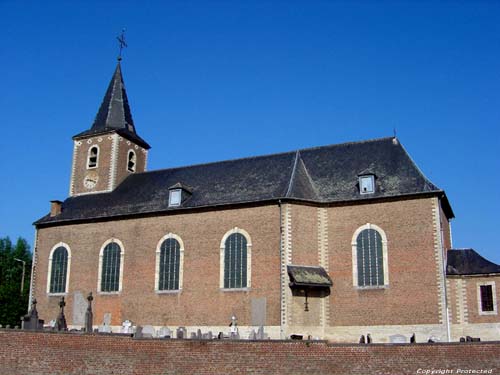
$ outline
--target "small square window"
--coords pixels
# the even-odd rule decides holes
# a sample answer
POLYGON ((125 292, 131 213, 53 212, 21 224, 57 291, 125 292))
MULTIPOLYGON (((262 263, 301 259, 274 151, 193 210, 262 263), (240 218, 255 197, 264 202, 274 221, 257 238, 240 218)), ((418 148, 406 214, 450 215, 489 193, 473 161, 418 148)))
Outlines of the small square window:
POLYGON ((360 194, 367 194, 374 193, 375 187, 374 181, 374 177, 373 175, 370 175, 366 176, 360 176, 359 179, 360 194))
POLYGON ((170 190, 169 199, 169 207, 178 206, 180 206, 181 202, 181 195, 182 197, 181 189, 177 189, 173 190, 170 190))

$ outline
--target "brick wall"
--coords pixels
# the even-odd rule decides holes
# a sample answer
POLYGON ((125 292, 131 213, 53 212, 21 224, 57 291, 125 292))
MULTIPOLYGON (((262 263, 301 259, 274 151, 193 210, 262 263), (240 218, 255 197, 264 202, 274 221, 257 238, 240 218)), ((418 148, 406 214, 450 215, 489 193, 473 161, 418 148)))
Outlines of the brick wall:
POLYGON ((38 231, 37 264, 37 275, 34 289, 40 315, 46 322, 57 317, 59 296, 51 296, 46 293, 49 252, 56 243, 65 242, 71 248, 71 270, 66 313, 68 324, 72 324, 74 296, 77 291, 85 295, 91 290, 94 295, 94 323, 102 324, 104 313, 112 313, 112 325, 120 325, 126 318, 140 325, 150 324, 161 326, 228 326, 232 314, 237 314, 239 325, 249 325, 251 321, 251 298, 266 298, 267 313, 266 325, 279 325, 280 313, 280 239, 279 210, 276 205, 261 207, 174 215, 44 228, 38 231), (235 227, 242 228, 250 234, 252 243, 252 284, 248 291, 223 291, 219 289, 220 261, 220 245, 224 234, 235 227), (182 239, 184 244, 183 290, 176 293, 159 294, 154 291, 156 250, 160 239, 169 233, 174 233, 182 239), (119 294, 105 295, 96 293, 98 276, 99 253, 102 245, 111 238, 119 239, 124 246, 123 289, 119 294))
POLYGON ((133 339, 125 336, 97 335, 85 335, 66 333, 48 333, 0 330, 0 374, 10 375, 25 374, 49 375, 62 374, 66 375, 105 374, 173 374, 177 375, 190 374, 293 374, 298 375, 335 374, 430 374, 433 369, 435 374, 448 373, 473 373, 457 371, 482 370, 492 374, 500 374, 500 342, 456 344, 412 344, 332 345, 322 342, 267 341, 263 342, 241 341, 218 341, 133 339))

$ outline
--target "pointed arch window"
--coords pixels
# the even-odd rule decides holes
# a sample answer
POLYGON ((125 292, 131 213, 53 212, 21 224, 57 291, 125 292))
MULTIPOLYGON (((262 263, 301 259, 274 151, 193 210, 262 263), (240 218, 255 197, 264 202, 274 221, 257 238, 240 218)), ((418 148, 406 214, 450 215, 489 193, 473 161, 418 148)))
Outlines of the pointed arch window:
POLYGON ((97 146, 93 146, 89 149, 88 154, 87 165, 87 169, 97 168, 98 166, 99 151, 99 147, 97 146))
POLYGON ((127 170, 130 172, 134 173, 136 170, 136 154, 133 150, 129 150, 128 154, 127 170))
POLYGON ((120 241, 113 239, 106 242, 102 248, 100 253, 99 266, 99 270, 98 291, 106 293, 120 292, 122 288, 123 260, 124 255, 123 246, 120 241))
POLYGON ((353 282, 355 286, 362 287, 382 287, 388 285, 388 267, 387 244, 387 239, 384 231, 375 225, 371 224, 367 224, 357 229, 354 235, 352 243, 353 271, 353 282))
POLYGON ((156 267, 155 288, 157 292, 170 291, 178 291, 182 289, 182 280, 183 266, 184 250, 181 238, 174 234, 170 233, 161 239, 157 247, 156 256, 156 267))
POLYGON ((238 228, 234 228, 225 235, 221 243, 221 288, 226 289, 242 289, 250 287, 251 253, 251 242, 248 233, 238 228))
POLYGON ((49 257, 48 283, 47 288, 47 293, 56 294, 67 293, 68 289, 70 258, 69 247, 63 243, 58 243, 52 250, 49 257))

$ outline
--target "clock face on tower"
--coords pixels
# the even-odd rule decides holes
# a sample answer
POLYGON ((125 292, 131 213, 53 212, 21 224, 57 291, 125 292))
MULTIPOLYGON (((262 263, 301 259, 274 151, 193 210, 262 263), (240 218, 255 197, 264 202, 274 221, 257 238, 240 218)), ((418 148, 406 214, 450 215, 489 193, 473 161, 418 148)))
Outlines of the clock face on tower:
POLYGON ((95 171, 91 171, 89 172, 88 172, 83 181, 85 188, 89 189, 93 189, 96 185, 98 181, 98 176, 96 172, 95 171))

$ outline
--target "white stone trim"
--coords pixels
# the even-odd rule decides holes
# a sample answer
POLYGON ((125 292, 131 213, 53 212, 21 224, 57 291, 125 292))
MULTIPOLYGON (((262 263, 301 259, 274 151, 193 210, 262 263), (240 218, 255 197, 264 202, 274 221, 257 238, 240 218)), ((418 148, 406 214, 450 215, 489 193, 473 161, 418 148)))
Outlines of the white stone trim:
MULTIPOLYGON (((319 265, 325 269, 328 273, 329 268, 328 233, 328 208, 317 208, 318 242, 318 257, 319 265)), ((320 301, 320 325, 324 330, 330 323, 330 305, 328 296, 324 296, 320 301)))
POLYGON ((236 290, 247 290, 251 288, 251 263, 252 243, 251 238, 248 232, 243 229, 236 227, 225 233, 221 240, 220 247, 220 282, 219 286, 221 290, 227 291, 236 290), (224 267, 225 245, 226 240, 229 236, 236 233, 242 234, 246 238, 247 242, 247 286, 244 288, 224 288, 224 267))
POLYGON ((368 289, 374 289, 389 286, 389 277, 388 254, 388 242, 387 237, 385 231, 375 224, 368 223, 356 229, 352 237, 351 246, 352 250, 353 280, 353 286, 357 288, 368 289), (357 239, 359 235, 362 231, 367 229, 371 229, 375 230, 380 234, 382 241, 383 268, 384 278, 384 286, 358 286, 358 273, 357 250, 357 239))
POLYGON ((60 242, 53 246, 49 254, 48 265, 47 281, 46 290, 47 294, 54 296, 57 295, 65 295, 67 292, 68 294, 71 265, 71 250, 68 244, 60 242), (50 285, 52 269, 53 252, 60 247, 65 248, 68 254, 67 261, 67 267, 65 284, 65 288, 64 292, 56 293, 50 293, 50 285))
POLYGON ((35 286, 36 272, 36 265, 38 258, 38 229, 35 228, 34 240, 31 271, 30 286, 29 296, 28 301, 28 312, 31 308, 32 303, 35 286))
POLYGON ((105 243, 101 247, 99 255, 99 264, 98 273, 97 290, 99 294, 107 295, 120 293, 122 290, 123 273, 124 263, 124 259, 125 249, 122 242, 116 238, 112 238, 104 242, 105 243), (101 291, 102 270, 103 256, 104 248, 110 243, 117 243, 120 247, 120 266, 119 283, 119 287, 118 291, 109 292, 105 292, 101 291))
POLYGON ((141 148, 141 150, 144 154, 144 171, 147 171, 147 167, 148 155, 148 151, 145 149, 141 148))
POLYGON ((445 269, 446 265, 445 258, 445 250, 443 244, 443 232, 441 224, 440 211, 441 213, 439 198, 432 198, 432 210, 433 226, 434 248, 438 294, 438 301, 437 299, 439 314, 439 321, 446 326, 446 330, 449 331, 448 317, 447 313, 445 279, 445 269))
POLYGON ((467 281, 463 279, 456 279, 455 282, 456 293, 455 294, 456 298, 457 320, 458 324, 467 324, 468 322, 467 296, 467 281))
POLYGON ((287 266, 292 263, 292 206, 289 204, 284 204, 280 207, 282 208, 281 227, 282 228, 281 235, 281 313, 280 319, 281 331, 281 338, 285 340, 287 332, 287 326, 291 324, 292 316, 292 294, 291 290, 288 286, 289 280, 287 266))
POLYGON ((156 254, 155 277, 155 283, 154 288, 156 293, 168 293, 179 292, 182 290, 183 282, 183 274, 184 252, 184 244, 181 238, 177 235, 172 233, 168 233, 168 234, 162 237, 159 241, 156 248, 156 254), (159 290, 158 285, 159 287, 159 276, 160 264, 161 246, 165 240, 170 238, 175 239, 179 244, 180 248, 179 261, 179 288, 176 290, 159 290))
POLYGON ((108 191, 112 191, 115 187, 117 168, 118 154, 119 148, 118 133, 117 135, 116 133, 111 135, 112 139, 111 152, 110 158, 111 158, 110 162, 110 166, 108 178, 108 191))
POLYGON ((95 145, 90 146, 88 150, 87 150, 86 169, 88 170, 97 169, 99 165, 100 153, 100 149, 99 145, 95 144, 95 145), (93 148, 97 148, 97 152, 96 165, 93 167, 89 167, 90 157, 90 152, 93 148))
POLYGON ((69 196, 73 196, 74 194, 74 188, 75 180, 74 182, 75 177, 76 161, 77 151, 78 147, 82 144, 80 143, 82 142, 74 141, 72 164, 70 182, 69 196))
POLYGON ((489 281, 485 282, 477 282, 476 286, 477 290, 478 312, 479 315, 497 315, 498 313, 497 305, 496 290, 496 286, 495 281, 489 281), (482 286, 486 286, 491 284, 492 288, 493 310, 494 311, 482 311, 481 295, 480 291, 480 287, 482 286))

